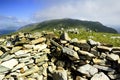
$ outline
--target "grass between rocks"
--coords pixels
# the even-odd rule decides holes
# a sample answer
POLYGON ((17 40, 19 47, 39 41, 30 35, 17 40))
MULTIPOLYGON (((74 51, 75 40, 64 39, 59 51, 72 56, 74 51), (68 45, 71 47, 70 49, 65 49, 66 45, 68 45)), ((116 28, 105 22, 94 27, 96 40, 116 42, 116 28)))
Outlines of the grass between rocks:
MULTIPOLYGON (((114 46, 120 47, 120 34, 107 33, 97 32, 88 32, 83 29, 80 29, 79 32, 79 34, 69 33, 71 32, 68 33, 71 39, 77 38, 79 40, 86 40, 91 39, 97 42, 109 44, 112 44, 114 46), (118 37, 116 38, 111 38, 113 37, 118 37)), ((8 35, 18 34, 20 32, 16 32, 9 34, 0 36, 0 37, 4 37, 8 35)), ((29 32, 33 34, 34 33, 38 32, 42 32, 42 30, 35 30, 37 31, 29 32)), ((60 35, 58 31, 55 31, 54 34, 59 37, 60 35)), ((54 32, 52 30, 48 30, 46 31, 45 29, 45 32, 54 32)))
MULTIPOLYGON (((71 39, 76 38, 79 40, 86 40, 91 39, 97 42, 99 42, 109 44, 113 44, 111 45, 120 47, 120 37, 119 39, 120 35, 120 34, 107 33, 95 32, 87 32, 83 30, 78 31, 81 33, 77 34, 69 33, 70 38, 73 38, 71 39), (113 37, 119 37, 117 38, 111 38, 113 37)), ((55 34, 57 34, 59 37, 59 35, 56 31, 55 34)))

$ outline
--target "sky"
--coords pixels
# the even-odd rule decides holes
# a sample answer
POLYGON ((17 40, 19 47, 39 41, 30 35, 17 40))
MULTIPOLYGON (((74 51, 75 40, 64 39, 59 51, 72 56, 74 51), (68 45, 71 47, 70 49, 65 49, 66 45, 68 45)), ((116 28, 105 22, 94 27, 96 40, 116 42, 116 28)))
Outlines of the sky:
POLYGON ((119 26, 120 24, 120 0, 0 0, 0 29, 7 28, 11 29, 16 28, 18 28, 27 24, 39 22, 46 20, 54 19, 69 18, 84 20, 93 21, 98 21, 107 26, 119 26))

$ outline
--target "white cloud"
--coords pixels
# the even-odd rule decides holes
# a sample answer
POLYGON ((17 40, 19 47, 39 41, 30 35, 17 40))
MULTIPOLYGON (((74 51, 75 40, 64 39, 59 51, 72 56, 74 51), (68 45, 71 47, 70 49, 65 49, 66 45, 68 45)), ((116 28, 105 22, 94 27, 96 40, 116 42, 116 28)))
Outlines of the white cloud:
POLYGON ((21 20, 15 17, 11 16, 1 16, 0 14, 0 29, 17 29, 26 24, 27 24, 31 23, 23 20, 21 20))
POLYGON ((99 21, 106 25, 120 25, 119 20, 120 22, 120 8, 119 10, 120 6, 120 0, 68 0, 65 2, 61 1, 63 2, 58 4, 57 3, 50 7, 48 7, 48 8, 41 11, 36 12, 33 17, 34 17, 34 19, 38 21, 51 19, 64 18, 73 18, 90 20, 95 21, 99 21))

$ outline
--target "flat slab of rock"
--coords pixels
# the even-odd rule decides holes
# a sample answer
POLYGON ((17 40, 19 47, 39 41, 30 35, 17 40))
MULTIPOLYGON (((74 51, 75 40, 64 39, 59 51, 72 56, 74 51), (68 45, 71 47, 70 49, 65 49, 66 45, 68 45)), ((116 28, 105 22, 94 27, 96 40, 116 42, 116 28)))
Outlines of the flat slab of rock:
POLYGON ((23 48, 20 46, 15 46, 17 47, 13 47, 11 51, 11 53, 14 53, 23 48))
POLYGON ((16 65, 18 64, 18 63, 17 59, 11 59, 2 63, 1 64, 1 65, 11 69, 16 65))
POLYGON ((4 66, 0 65, 0 73, 5 73, 9 71, 10 69, 4 66))
POLYGON ((95 55, 90 53, 86 51, 78 50, 78 53, 84 55, 91 57, 95 57, 95 55))
POLYGON ((32 49, 34 45, 28 44, 24 44, 23 46, 25 47, 23 48, 32 49))
POLYGON ((120 47, 112 47, 112 51, 120 51, 120 47))
POLYGON ((109 76, 107 76, 102 72, 99 73, 94 75, 90 80, 111 80, 107 77, 109 76))
POLYGON ((112 50, 113 49, 105 46, 97 46, 98 51, 101 52, 111 52, 112 50))
POLYGON ((46 48, 47 46, 47 44, 40 44, 39 45, 35 45, 34 44, 33 49, 36 50, 40 51, 46 48))
POLYGON ((30 49, 28 50, 20 50, 16 52, 15 51, 15 55, 20 56, 18 55, 23 55, 27 53, 33 51, 30 49))
POLYGON ((46 40, 46 38, 42 38, 44 37, 34 40, 31 41, 32 44, 37 44, 42 42, 46 40))
POLYGON ((107 57, 107 59, 115 61, 119 60, 120 57, 116 54, 110 53, 112 54, 108 54, 107 57))
POLYGON ((69 48, 65 47, 63 47, 63 53, 67 54, 71 60, 78 60, 79 58, 78 54, 76 54, 78 53, 73 50, 69 48))
POLYGON ((84 65, 78 68, 77 71, 88 76, 89 77, 93 76, 94 74, 98 72, 98 69, 94 67, 89 64, 85 64, 87 65, 84 65))
POLYGON ((108 67, 97 65, 93 65, 94 67, 104 71, 110 71, 111 72, 116 70, 113 69, 108 67))

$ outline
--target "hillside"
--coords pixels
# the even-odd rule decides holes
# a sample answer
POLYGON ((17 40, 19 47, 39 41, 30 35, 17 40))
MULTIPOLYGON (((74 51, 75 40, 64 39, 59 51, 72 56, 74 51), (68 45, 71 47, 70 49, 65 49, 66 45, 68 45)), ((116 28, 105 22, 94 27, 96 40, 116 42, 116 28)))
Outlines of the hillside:
POLYGON ((19 29, 18 31, 22 31, 25 32, 23 31, 28 32, 34 31, 45 30, 53 30, 54 28, 56 29, 65 28, 63 29, 76 28, 84 28, 99 32, 104 32, 113 33, 117 33, 117 31, 112 28, 110 28, 106 26, 105 26, 99 22, 87 21, 78 20, 74 19, 56 19, 54 20, 44 21, 44 22, 32 24, 27 25, 19 29))

